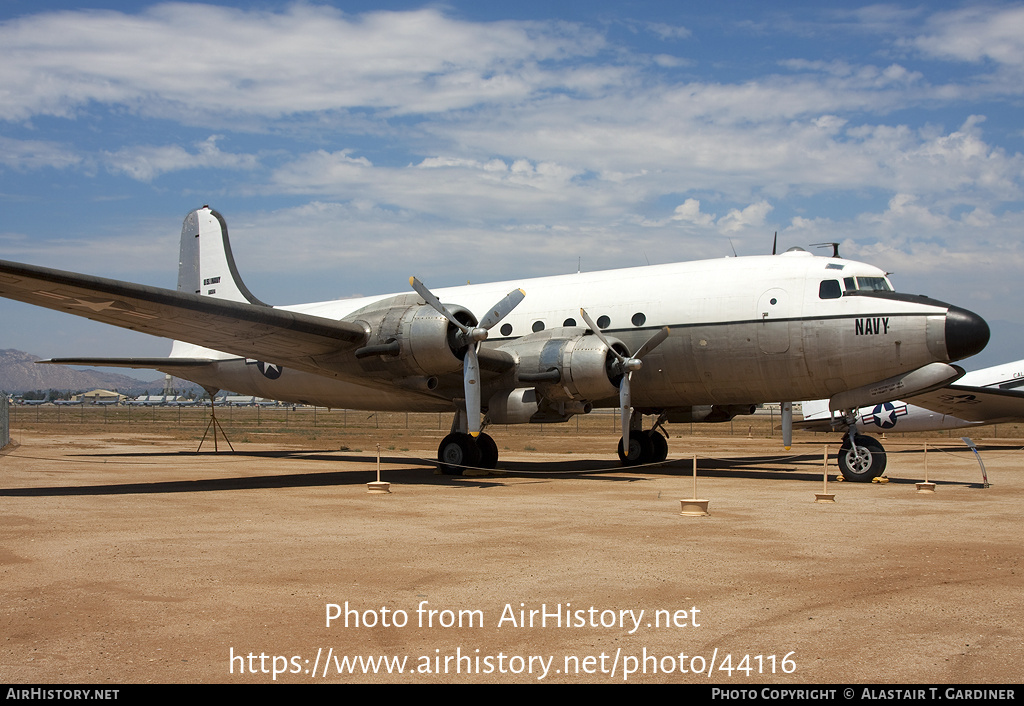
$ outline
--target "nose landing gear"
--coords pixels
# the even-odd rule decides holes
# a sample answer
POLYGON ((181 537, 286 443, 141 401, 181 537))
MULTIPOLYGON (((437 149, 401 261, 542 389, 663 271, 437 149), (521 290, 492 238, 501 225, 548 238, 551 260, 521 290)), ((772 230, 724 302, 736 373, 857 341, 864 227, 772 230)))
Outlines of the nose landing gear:
POLYGON ((870 482, 884 472, 887 461, 886 454, 881 444, 872 437, 856 434, 856 410, 850 410, 845 416, 850 429, 845 437, 837 457, 839 467, 845 480, 855 482, 870 482))

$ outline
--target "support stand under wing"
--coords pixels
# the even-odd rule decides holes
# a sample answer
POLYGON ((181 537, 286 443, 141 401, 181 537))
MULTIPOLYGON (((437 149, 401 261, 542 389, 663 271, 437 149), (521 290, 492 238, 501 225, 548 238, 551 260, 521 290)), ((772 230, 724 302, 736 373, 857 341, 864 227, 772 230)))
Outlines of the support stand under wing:
POLYGON ((222 426, 217 419, 215 413, 215 395, 220 391, 216 389, 206 388, 207 393, 210 395, 211 405, 211 417, 196 452, 199 453, 212 428, 213 434, 213 439, 215 450, 215 454, 219 452, 217 437, 218 430, 224 438, 232 452, 235 452, 234 448, 222 426))

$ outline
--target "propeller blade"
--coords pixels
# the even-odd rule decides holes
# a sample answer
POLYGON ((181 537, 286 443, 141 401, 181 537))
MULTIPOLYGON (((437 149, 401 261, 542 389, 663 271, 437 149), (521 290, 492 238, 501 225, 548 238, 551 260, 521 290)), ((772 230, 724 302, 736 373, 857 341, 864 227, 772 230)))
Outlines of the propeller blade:
POLYGON ((477 437, 481 431, 481 394, 478 343, 487 338, 489 329, 496 325, 524 299, 526 293, 521 289, 513 290, 494 306, 486 315, 479 326, 469 326, 457 320, 454 316, 426 286, 415 277, 410 277, 410 285, 422 299, 461 331, 461 339, 467 346, 463 362, 465 402, 468 432, 472 437, 477 437))
POLYGON ((473 438, 481 433, 481 395, 479 379, 479 362, 476 343, 472 343, 467 350, 463 363, 464 367, 464 380, 466 409, 468 421, 468 431, 473 438))
POLYGON ((622 445, 623 451, 627 456, 629 452, 629 439, 632 411, 630 393, 630 380, 631 374, 628 373, 624 375, 620 384, 620 407, 622 427, 622 445))
POLYGON ((465 334, 470 333, 470 328, 457 320, 454 316, 426 286, 414 276, 409 280, 412 287, 427 304, 444 316, 451 323, 456 326, 465 334))
POLYGON ((635 359, 642 359, 648 353, 662 343, 668 336, 670 332, 669 327, 663 327, 642 345, 632 356, 635 359))
POLYGON ((632 412, 630 386, 632 373, 642 367, 642 358, 662 343, 669 335, 670 331, 668 327, 663 327, 644 343, 633 355, 628 357, 624 356, 614 349, 611 344, 585 310, 581 307, 580 314, 588 326, 613 354, 622 373, 622 377, 619 386, 620 406, 622 426, 622 444, 623 452, 628 455, 632 412))
POLYGON ((520 303, 525 298, 525 291, 521 289, 516 289, 511 292, 495 305, 481 321, 478 327, 488 330, 492 328, 498 323, 520 303))
POLYGON ((611 344, 591 318, 585 309, 581 308, 580 311, 582 317, 592 331, 606 346, 616 357, 621 362, 625 362, 625 357, 623 356, 614 349, 611 344))

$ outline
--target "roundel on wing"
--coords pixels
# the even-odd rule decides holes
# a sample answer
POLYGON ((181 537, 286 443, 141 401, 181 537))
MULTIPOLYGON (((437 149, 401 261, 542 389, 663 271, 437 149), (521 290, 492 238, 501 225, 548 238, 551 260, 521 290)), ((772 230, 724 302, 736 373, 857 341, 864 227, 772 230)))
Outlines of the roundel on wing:
POLYGON ((277 379, 281 376, 283 369, 281 366, 258 361, 257 366, 260 372, 267 378, 272 380, 277 379))

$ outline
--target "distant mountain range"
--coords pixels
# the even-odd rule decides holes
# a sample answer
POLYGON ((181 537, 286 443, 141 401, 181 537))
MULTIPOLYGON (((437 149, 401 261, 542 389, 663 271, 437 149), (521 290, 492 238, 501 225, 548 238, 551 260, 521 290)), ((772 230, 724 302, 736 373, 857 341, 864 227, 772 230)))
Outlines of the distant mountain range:
MULTIPOLYGON (((37 365, 39 357, 14 349, 0 350, 0 390, 10 393, 18 393, 52 389, 63 392, 89 391, 95 389, 116 390, 122 394, 135 395, 147 393, 158 394, 164 389, 164 376, 151 381, 143 381, 123 374, 97 369, 85 369, 60 365, 37 365)), ((202 387, 174 377, 173 386, 175 390, 186 393, 192 391, 201 392, 202 387)))

